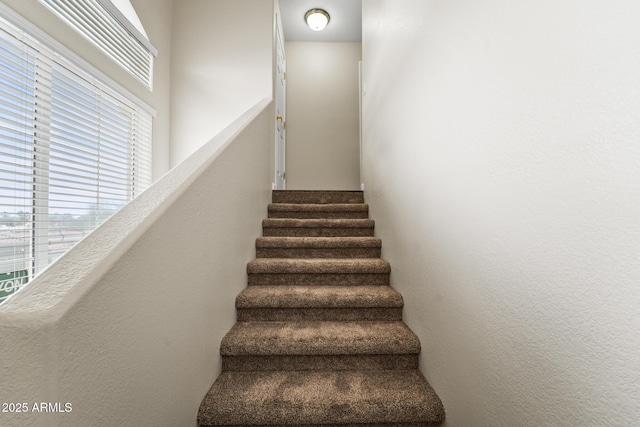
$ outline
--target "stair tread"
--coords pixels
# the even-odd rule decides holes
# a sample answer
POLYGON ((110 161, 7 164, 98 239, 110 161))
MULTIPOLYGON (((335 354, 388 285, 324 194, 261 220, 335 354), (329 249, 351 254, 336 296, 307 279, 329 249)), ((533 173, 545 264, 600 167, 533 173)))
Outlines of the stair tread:
POLYGON ((198 416, 199 425, 279 425, 377 424, 422 423, 428 425, 438 425, 444 420, 444 409, 440 400, 422 375, 418 370, 392 371, 381 370, 363 371, 272 371, 222 372, 203 401, 198 416))
POLYGON ((368 204, 362 203, 328 203, 324 204, 310 203, 273 203, 268 205, 268 211, 292 212, 303 211, 335 212, 368 212, 369 207, 368 204))
POLYGON ((263 227, 289 228, 293 227, 306 228, 317 228, 321 227, 326 228, 374 228, 375 223, 374 220, 368 219, 321 219, 316 218, 312 219, 294 218, 267 218, 263 220, 263 227))
POLYGON ((247 272, 250 274, 303 274, 307 273, 320 274, 359 274, 363 273, 376 274, 386 274, 390 273, 390 264, 379 258, 368 259, 358 258, 337 259, 331 258, 314 258, 310 259, 292 258, 257 258, 247 264, 247 272))
POLYGON ((256 240, 256 248, 381 248, 381 239, 373 237, 261 237, 256 240))
POLYGON ((266 286, 250 286, 243 290, 236 299, 236 305, 237 309, 246 308, 363 308, 386 307, 403 307, 403 301, 402 296, 390 286, 311 286, 266 286))
POLYGON ((221 355, 342 355, 365 354, 416 354, 420 352, 420 343, 418 337, 401 321, 283 321, 271 322, 238 322, 223 339, 221 345, 221 355))

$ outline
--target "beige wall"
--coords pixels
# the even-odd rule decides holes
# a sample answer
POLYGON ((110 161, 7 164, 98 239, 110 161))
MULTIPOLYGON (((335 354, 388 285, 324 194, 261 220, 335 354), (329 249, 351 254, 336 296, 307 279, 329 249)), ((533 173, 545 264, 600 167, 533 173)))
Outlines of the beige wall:
POLYGON ((192 153, 253 104, 265 97, 272 98, 272 67, 273 2, 262 0, 181 0, 174 2, 173 17, 171 109, 171 164, 175 165, 192 153))
POLYGON ((288 189, 322 189, 355 190, 360 189, 359 140, 359 84, 358 65, 362 52, 360 43, 333 43, 287 42, 285 47, 287 59, 287 137, 286 168, 288 189))
POLYGON ((153 92, 149 91, 146 87, 92 44, 53 14, 36 0, 1 0, 7 5, 93 66, 102 72, 155 109, 157 114, 153 127, 153 174, 154 180, 169 169, 169 136, 170 108, 169 103, 171 40, 171 26, 172 0, 133 0, 132 4, 136 10, 151 42, 160 51, 154 63, 153 92))
POLYGON ((464 1, 460 0, 367 0, 363 2, 364 133, 363 164, 366 197, 383 243, 383 254, 392 264, 392 283, 405 296, 405 319, 422 341, 421 368, 445 403, 448 427, 531 426, 632 426, 640 420, 640 157, 640 43, 640 2, 616 0, 615 5, 597 0, 516 2, 509 0, 464 1))

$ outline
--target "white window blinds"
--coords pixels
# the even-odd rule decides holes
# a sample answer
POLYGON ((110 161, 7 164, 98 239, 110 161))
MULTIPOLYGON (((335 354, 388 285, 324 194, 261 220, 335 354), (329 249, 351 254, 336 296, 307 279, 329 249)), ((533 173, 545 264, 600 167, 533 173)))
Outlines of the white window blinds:
POLYGON ((151 114, 123 97, 7 22, 0 20, 0 302, 57 258, 151 183, 151 114))
POLYGON ((38 0, 46 7, 103 51, 122 67, 143 82, 151 90, 152 82, 153 57, 157 55, 157 51, 145 36, 140 33, 118 10, 109 0, 38 0))

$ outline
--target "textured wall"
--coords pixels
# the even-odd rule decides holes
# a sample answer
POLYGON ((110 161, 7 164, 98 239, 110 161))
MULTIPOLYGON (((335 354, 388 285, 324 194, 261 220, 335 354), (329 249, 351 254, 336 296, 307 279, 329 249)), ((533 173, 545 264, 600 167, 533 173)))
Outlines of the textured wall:
POLYGON ((171 69, 171 165, 175 165, 188 156, 247 109, 261 99, 272 96, 273 54, 272 45, 274 2, 261 0, 175 0, 173 7, 171 69))
POLYGON ((383 254, 392 264, 392 282, 405 296, 407 322, 419 335, 423 345, 422 368, 448 409, 448 426, 636 426, 640 417, 640 83, 640 4, 636 1, 563 1, 368 0, 363 2, 364 146, 363 170, 366 194, 379 235, 384 239, 383 254))
POLYGON ((219 342, 235 321, 235 297, 246 285, 246 263, 255 257, 254 241, 261 231, 261 222, 270 198, 271 168, 268 159, 273 157, 273 106, 267 101, 262 101, 189 158, 167 174, 54 263, 32 282, 0 307, 0 364, 2 375, 0 402, 27 402, 28 413, 0 412, 0 426, 195 426, 199 404, 221 369, 219 342), (39 402, 71 403, 71 413, 41 413, 32 412, 32 405, 39 402))
POLYGON ((359 83, 358 64, 361 58, 361 43, 336 43, 286 42, 287 68, 287 189, 359 190, 360 186, 359 178, 359 83))

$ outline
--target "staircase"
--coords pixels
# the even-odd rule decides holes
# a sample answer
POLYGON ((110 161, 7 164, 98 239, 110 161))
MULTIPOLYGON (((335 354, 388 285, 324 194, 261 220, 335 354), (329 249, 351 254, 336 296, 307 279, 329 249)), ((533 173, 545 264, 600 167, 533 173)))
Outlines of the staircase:
POLYGON ((390 265, 381 258, 381 240, 374 237, 374 221, 368 219, 368 205, 364 204, 362 192, 338 191, 274 191, 268 219, 263 220, 263 236, 256 240, 256 259, 248 264, 248 287, 238 295, 236 302, 238 321, 221 342, 222 372, 201 403, 198 418, 199 426, 278 426, 282 425, 361 426, 432 426, 442 424, 445 414, 441 401, 418 369, 419 339, 402 321, 403 297, 389 286, 390 265))

